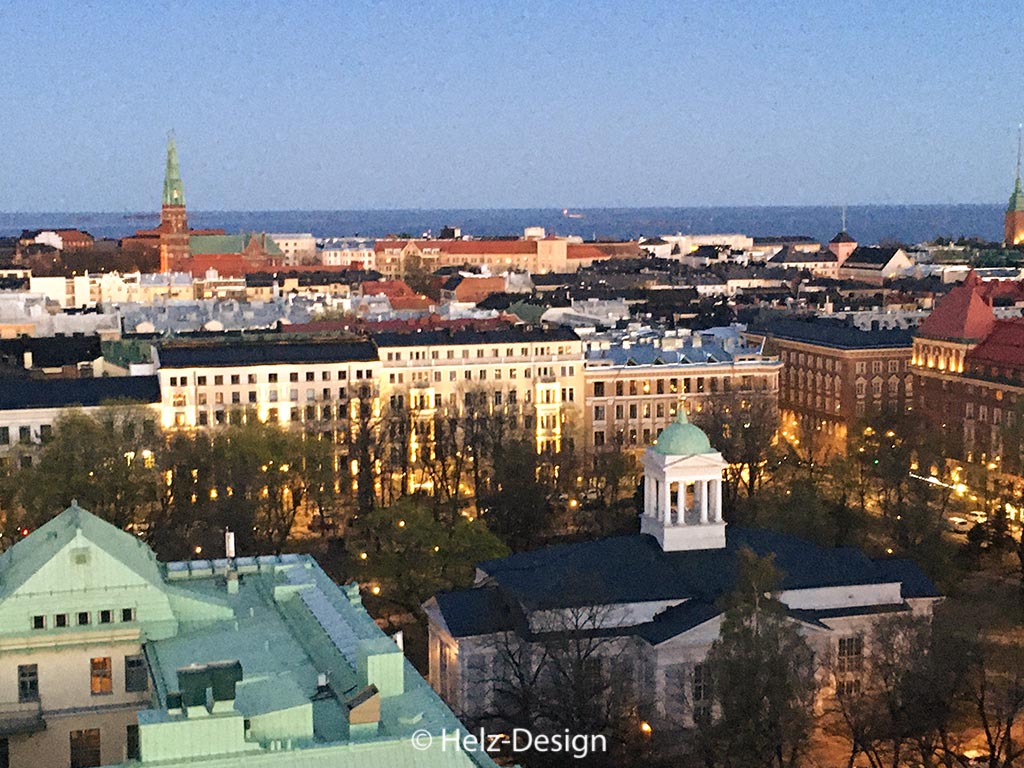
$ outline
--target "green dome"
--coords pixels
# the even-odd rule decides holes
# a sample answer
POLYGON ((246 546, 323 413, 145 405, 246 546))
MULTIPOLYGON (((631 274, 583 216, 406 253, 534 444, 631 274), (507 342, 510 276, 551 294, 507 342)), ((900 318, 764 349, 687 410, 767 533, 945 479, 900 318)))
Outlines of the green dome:
POLYGON ((684 409, 681 405, 677 410, 677 417, 675 421, 662 431, 655 444, 653 450, 664 455, 685 456, 715 453, 706 434, 698 427, 688 422, 684 409))

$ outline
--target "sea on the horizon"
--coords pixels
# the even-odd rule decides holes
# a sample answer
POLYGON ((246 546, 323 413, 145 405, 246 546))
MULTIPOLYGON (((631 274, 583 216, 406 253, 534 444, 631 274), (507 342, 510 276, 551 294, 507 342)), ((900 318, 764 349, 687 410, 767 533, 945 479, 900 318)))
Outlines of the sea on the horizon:
MULTIPOLYGON (((586 239, 631 239, 668 234, 740 233, 754 236, 805 235, 826 242, 841 229, 841 208, 836 206, 749 207, 702 207, 592 208, 572 209, 567 217, 561 209, 451 209, 300 211, 189 211, 189 225, 196 228, 220 228, 231 234, 246 231, 281 232, 310 232, 319 238, 358 236, 377 238, 393 233, 436 234, 446 225, 460 227, 465 236, 520 236, 527 226, 542 226, 549 234, 581 236, 586 239)), ((938 237, 976 237, 993 241, 1002 240, 1003 207, 990 204, 940 205, 876 205, 848 206, 846 212, 847 229, 860 243, 900 242, 916 244, 938 237)), ((0 213, 0 236, 16 236, 24 229, 72 227, 87 230, 96 237, 120 238, 159 223, 159 211, 140 213, 85 212, 75 213, 0 213)))

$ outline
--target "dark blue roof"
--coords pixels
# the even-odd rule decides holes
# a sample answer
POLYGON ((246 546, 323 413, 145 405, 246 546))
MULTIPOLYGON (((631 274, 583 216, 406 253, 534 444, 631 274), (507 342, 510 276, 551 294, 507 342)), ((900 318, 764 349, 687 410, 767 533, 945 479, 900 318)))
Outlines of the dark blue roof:
POLYGON ((749 332, 788 340, 840 349, 864 349, 911 348, 913 341, 913 330, 899 328, 887 329, 863 330, 845 321, 833 318, 810 318, 777 317, 750 324, 749 332))
POLYGON ((486 634, 511 630, 521 625, 523 617, 502 595, 501 591, 492 585, 453 592, 442 592, 437 594, 435 598, 453 637, 461 637, 486 634))
POLYGON ((902 585, 902 597, 906 599, 940 597, 941 594, 934 584, 920 569, 913 561, 905 558, 888 558, 875 561, 876 568, 889 577, 891 581, 900 581, 902 585))
POLYGON ((478 568, 491 576, 521 603, 531 609, 571 605, 591 605, 696 598, 712 603, 732 590, 735 583, 738 551, 746 546, 760 556, 773 555, 782 576, 781 589, 798 589, 858 584, 888 583, 896 580, 892 574, 855 548, 824 548, 790 535, 768 530, 728 526, 725 549, 664 552, 653 537, 639 534, 552 547, 479 563, 478 568))
POLYGON ((720 614, 722 610, 712 603, 700 600, 689 600, 681 604, 671 607, 655 616, 653 621, 642 624, 634 628, 635 633, 652 644, 658 644, 700 625, 720 614))
POLYGON ((379 358, 376 348, 372 343, 361 341, 306 342, 305 341, 242 341, 232 344, 169 344, 159 348, 160 363, 162 368, 215 367, 296 363, 328 363, 358 361, 375 361, 379 358))
POLYGON ((0 381, 0 410, 19 410, 37 408, 59 408, 77 406, 98 406, 108 401, 125 399, 146 403, 159 403, 161 399, 158 376, 135 376, 129 377, 85 378, 81 379, 14 379, 0 381))
MULTIPOLYGON (((453 636, 460 637, 512 630, 526 633, 523 611, 565 607, 660 601, 681 601, 656 615, 653 620, 633 626, 598 630, 607 634, 632 634, 656 645, 697 626, 720 614, 719 600, 735 587, 738 550, 748 548, 760 556, 772 555, 781 575, 781 590, 902 582, 902 598, 939 597, 940 593, 912 561, 901 559, 873 560, 855 548, 826 548, 790 535, 774 531, 729 526, 724 549, 664 552, 652 536, 639 534, 550 547, 479 563, 478 568, 490 577, 479 587, 437 595, 437 603, 453 636)), ((821 626, 824 619, 908 610, 904 603, 788 612, 796 619, 821 626)))

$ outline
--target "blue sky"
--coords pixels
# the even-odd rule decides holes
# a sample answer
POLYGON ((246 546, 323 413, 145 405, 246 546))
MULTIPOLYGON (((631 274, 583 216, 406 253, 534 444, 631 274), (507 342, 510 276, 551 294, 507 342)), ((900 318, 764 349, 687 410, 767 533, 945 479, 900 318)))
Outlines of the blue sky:
POLYGON ((883 2, 488 2, 247 2, 42 3, 13 1, 0 4, 0 104, 0 210, 151 210, 158 206, 166 130, 176 131, 189 206, 202 210, 782 204, 1001 202, 1011 191, 1017 124, 1024 118, 1024 3, 883 2))

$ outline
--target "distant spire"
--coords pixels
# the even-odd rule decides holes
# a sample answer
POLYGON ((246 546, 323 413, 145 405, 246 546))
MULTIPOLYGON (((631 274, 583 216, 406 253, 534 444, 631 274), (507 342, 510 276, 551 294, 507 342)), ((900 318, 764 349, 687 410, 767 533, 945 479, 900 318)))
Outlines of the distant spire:
MULTIPOLYGON (((1007 213, 1024 211, 1024 188, 1022 188, 1021 170, 1022 156, 1022 125, 1018 125, 1018 148, 1014 189, 1010 197, 1007 209, 1007 213)), ((1007 234, 1007 240, 1012 239, 1007 234)))
POLYGON ((185 199, 174 135, 172 130, 168 133, 166 166, 163 193, 163 205, 185 206, 185 199))

